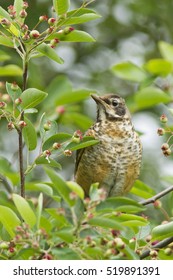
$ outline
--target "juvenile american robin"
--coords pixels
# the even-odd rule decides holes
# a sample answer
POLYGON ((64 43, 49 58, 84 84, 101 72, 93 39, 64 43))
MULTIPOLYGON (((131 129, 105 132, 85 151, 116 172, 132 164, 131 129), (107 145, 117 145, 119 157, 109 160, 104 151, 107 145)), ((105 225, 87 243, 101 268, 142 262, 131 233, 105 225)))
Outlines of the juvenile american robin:
POLYGON ((98 144, 91 146, 85 148, 77 151, 75 174, 75 180, 84 190, 86 196, 88 196, 91 184, 98 182, 100 187, 105 189, 107 197, 112 196, 124 195, 125 193, 129 192, 139 175, 142 157, 142 146, 138 134, 135 132, 134 127, 131 121, 131 117, 127 107, 126 107, 124 99, 117 95, 113 94, 108 94, 103 96, 91 95, 97 105, 97 117, 95 122, 88 130, 85 135, 92 136, 100 141, 98 144))

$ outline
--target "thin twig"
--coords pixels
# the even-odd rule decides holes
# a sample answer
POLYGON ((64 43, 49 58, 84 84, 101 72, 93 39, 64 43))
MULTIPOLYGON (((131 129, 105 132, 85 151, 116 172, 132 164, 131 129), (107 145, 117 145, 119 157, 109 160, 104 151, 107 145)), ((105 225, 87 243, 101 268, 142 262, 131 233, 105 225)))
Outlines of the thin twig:
POLYGON ((147 250, 142 253, 140 257, 140 259, 143 259, 149 256, 150 254, 150 252, 152 249, 160 249, 166 247, 168 245, 173 242, 173 237, 168 237, 170 238, 167 238, 152 246, 151 249, 151 250, 147 250))
POLYGON ((142 205, 147 205, 151 203, 153 203, 158 199, 164 196, 172 191, 173 191, 173 186, 171 186, 169 187, 163 191, 148 199, 140 202, 138 202, 142 205))
MULTIPOLYGON (((23 160, 23 144, 22 129, 20 129, 22 128, 18 129, 18 133, 19 149, 19 163, 20 175, 20 179, 21 195, 23 197, 25 197, 25 177, 24 173, 23 160)), ((24 120, 24 110, 21 114, 21 116, 20 120, 24 120)))
POLYGON ((0 183, 1 183, 5 186, 6 190, 10 193, 12 193, 12 187, 6 178, 1 174, 0 175, 0 183))

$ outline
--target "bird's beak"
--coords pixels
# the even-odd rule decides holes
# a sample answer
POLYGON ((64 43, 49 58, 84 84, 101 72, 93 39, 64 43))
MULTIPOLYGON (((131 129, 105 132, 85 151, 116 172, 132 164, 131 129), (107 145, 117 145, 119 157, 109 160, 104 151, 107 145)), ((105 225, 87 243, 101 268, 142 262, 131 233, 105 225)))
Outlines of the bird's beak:
POLYGON ((98 106, 100 104, 101 105, 105 107, 106 107, 107 104, 105 102, 101 97, 95 94, 91 94, 91 96, 97 104, 98 106))

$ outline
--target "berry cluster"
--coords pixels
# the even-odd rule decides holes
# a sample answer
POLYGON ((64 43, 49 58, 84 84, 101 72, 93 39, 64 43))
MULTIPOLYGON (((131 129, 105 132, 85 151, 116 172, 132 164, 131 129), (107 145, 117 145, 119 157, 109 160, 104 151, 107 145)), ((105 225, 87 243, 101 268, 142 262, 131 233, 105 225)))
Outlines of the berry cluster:
POLYGON ((19 11, 19 15, 20 21, 17 16, 17 12, 15 8, 15 6, 11 5, 8 7, 8 11, 10 18, 11 16, 12 21, 5 17, 0 20, 0 24, 7 30, 11 28, 13 23, 21 28, 19 28, 20 34, 20 39, 25 45, 25 42, 30 43, 34 40, 34 46, 36 42, 40 44, 40 42, 45 42, 49 41, 49 45, 51 48, 55 48, 60 41, 58 37, 59 36, 66 35, 73 31, 75 29, 74 28, 70 26, 68 28, 68 26, 63 29, 60 28, 61 24, 65 19, 65 16, 59 16, 58 18, 52 17, 49 18, 47 15, 42 15, 40 16, 37 24, 30 30, 28 24, 27 26, 24 22, 27 16, 27 11, 26 11, 29 6, 27 2, 23 2, 23 6, 20 12, 19 11), (45 30, 44 31, 40 33, 40 31, 36 28, 43 22, 47 22, 47 26, 45 30), (57 39, 56 36, 52 39, 48 40, 51 33, 56 33, 57 35, 57 39))
POLYGON ((164 156, 166 156, 166 157, 171 155, 172 151, 171 150, 173 143, 172 145, 171 141, 173 134, 172 130, 167 126, 168 119, 166 115, 164 114, 162 114, 160 118, 160 122, 164 125, 164 128, 158 128, 157 132, 159 136, 163 136, 164 135, 167 133, 169 136, 168 140, 166 141, 168 142, 163 143, 161 147, 162 153, 163 151, 164 156))

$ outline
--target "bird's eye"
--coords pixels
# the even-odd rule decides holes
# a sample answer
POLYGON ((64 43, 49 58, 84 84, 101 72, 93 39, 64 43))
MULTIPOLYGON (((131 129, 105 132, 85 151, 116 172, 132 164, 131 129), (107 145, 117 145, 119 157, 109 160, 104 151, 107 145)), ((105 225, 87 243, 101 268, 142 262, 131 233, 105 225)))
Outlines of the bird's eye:
POLYGON ((117 107, 119 104, 117 100, 112 100, 112 105, 115 107, 117 107))

